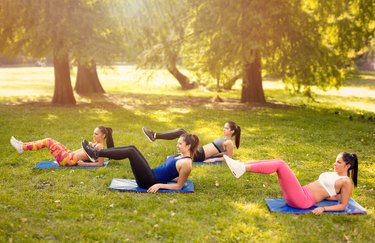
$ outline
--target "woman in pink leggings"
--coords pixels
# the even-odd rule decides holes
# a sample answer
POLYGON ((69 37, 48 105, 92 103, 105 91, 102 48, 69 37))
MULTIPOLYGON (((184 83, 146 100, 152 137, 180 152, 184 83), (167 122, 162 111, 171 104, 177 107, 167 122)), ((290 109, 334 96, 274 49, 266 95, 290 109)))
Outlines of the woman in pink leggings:
MULTIPOLYGON (((62 144, 55 140, 51 138, 46 138, 36 141, 24 143, 18 140, 12 136, 10 140, 11 145, 20 153, 29 150, 38 150, 42 149, 47 148, 60 166, 103 166, 104 162, 104 158, 99 158, 94 162, 84 162, 90 160, 84 150, 81 148, 77 150, 73 151, 70 150, 62 144)), ((114 147, 114 143, 112 137, 112 128, 100 126, 94 129, 93 136, 93 142, 89 144, 99 149, 104 148, 104 142, 106 142, 108 148, 114 147)))
POLYGON ((284 197, 288 205, 297 208, 308 208, 325 199, 332 200, 340 200, 339 204, 330 206, 316 208, 311 212, 317 215, 325 211, 340 211, 345 209, 348 203, 353 187, 357 185, 358 163, 357 155, 344 152, 338 155, 334 164, 334 172, 325 172, 320 175, 318 180, 315 181, 304 186, 301 186, 297 178, 287 164, 282 159, 264 160, 243 163, 232 159, 225 155, 224 158, 229 168, 237 179, 246 172, 265 174, 277 173, 280 186, 284 197))

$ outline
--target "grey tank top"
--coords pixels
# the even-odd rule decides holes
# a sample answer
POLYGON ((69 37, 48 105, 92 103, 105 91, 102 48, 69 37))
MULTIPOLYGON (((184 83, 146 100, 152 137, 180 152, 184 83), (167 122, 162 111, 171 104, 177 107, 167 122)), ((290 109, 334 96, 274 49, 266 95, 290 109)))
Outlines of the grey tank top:
POLYGON ((212 142, 216 149, 221 153, 225 152, 225 150, 223 144, 225 141, 225 139, 223 138, 218 138, 216 139, 212 142))

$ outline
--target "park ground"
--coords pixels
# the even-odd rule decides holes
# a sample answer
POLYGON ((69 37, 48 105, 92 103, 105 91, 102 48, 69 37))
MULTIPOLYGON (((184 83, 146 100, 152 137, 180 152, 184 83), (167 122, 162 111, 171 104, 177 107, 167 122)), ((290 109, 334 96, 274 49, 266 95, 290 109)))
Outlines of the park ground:
MULTIPOLYGON (((315 102, 309 101, 301 95, 289 95, 279 80, 264 80, 264 88, 269 105, 257 106, 239 103, 240 83, 236 84, 232 91, 224 92, 211 91, 203 87, 190 91, 181 91, 177 83, 165 72, 156 70, 152 76, 147 70, 137 70, 131 66, 118 66, 98 70, 103 87, 108 92, 103 96, 77 97, 77 106, 54 106, 50 104, 53 92, 53 69, 49 67, 0 68, 0 118, 1 131, 0 142, 3 148, 0 154, 0 242, 81 241, 118 242, 229 242, 372 242, 374 233, 375 139, 375 73, 363 72, 351 76, 340 90, 331 89, 326 92, 315 90, 315 102), (222 135, 222 128, 226 120, 235 120, 242 127, 241 146, 235 153, 235 159, 246 160, 282 158, 289 164, 302 184, 315 180, 321 172, 332 169, 336 156, 340 151, 356 152, 359 158, 359 180, 352 197, 368 210, 366 215, 297 215, 269 213, 264 198, 282 198, 276 175, 247 174, 236 180, 225 165, 194 165, 190 178, 194 182, 195 192, 191 194, 143 194, 114 192, 107 189, 113 178, 134 178, 127 160, 111 161, 107 168, 84 170, 80 169, 32 170, 37 161, 52 159, 47 151, 26 152, 20 155, 8 144, 11 134, 25 142, 51 136, 73 150, 79 148, 81 139, 91 139, 92 130, 99 125, 111 126, 114 131, 115 146, 134 144, 140 149, 153 167, 159 164, 167 155, 176 153, 175 141, 158 141, 151 144, 140 131, 143 126, 159 131, 181 127, 199 136, 203 145, 222 135), (214 103, 210 100, 218 94, 225 102, 214 103)), ((75 73, 72 69, 72 81, 75 73)))

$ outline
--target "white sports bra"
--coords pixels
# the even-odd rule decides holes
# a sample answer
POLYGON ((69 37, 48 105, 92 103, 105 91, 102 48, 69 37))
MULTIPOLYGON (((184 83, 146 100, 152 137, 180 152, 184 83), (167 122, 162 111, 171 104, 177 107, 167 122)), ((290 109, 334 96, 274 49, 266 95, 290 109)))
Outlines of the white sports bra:
POLYGON ((346 176, 340 176, 335 172, 323 172, 319 177, 318 181, 328 193, 330 196, 334 196, 337 195, 335 188, 335 184, 336 180, 343 178, 349 178, 346 176))

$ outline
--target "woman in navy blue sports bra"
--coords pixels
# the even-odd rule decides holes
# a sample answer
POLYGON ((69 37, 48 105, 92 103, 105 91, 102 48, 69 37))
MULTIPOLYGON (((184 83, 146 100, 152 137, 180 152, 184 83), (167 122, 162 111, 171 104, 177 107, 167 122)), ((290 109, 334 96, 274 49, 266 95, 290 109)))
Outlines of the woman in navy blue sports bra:
POLYGON ((82 143, 82 146, 85 151, 91 160, 94 161, 99 157, 106 157, 112 159, 119 160, 128 158, 130 160, 130 164, 137 183, 142 188, 148 189, 148 192, 155 192, 161 189, 180 190, 184 185, 192 169, 192 158, 199 144, 199 138, 195 135, 185 133, 180 136, 177 143, 177 149, 180 154, 173 156, 169 156, 165 162, 153 169, 151 169, 148 163, 140 151, 134 146, 115 147, 115 148, 97 150, 89 145, 85 139, 82 143), (167 182, 177 179, 177 184, 167 184, 167 182))
MULTIPOLYGON (((239 148, 240 143, 241 129, 234 121, 229 121, 224 124, 224 137, 215 139, 212 143, 207 144, 201 147, 199 147, 193 159, 193 161, 213 162, 218 161, 224 161, 222 155, 225 154, 230 157, 234 156, 233 155, 233 151, 234 145, 232 139, 235 136, 235 142, 236 148, 239 148), (214 156, 216 158, 209 158, 214 156)), ((146 136, 151 143, 157 139, 171 140, 178 138, 182 134, 187 132, 182 128, 177 129, 159 133, 154 132, 143 127, 143 131, 146 136)))

